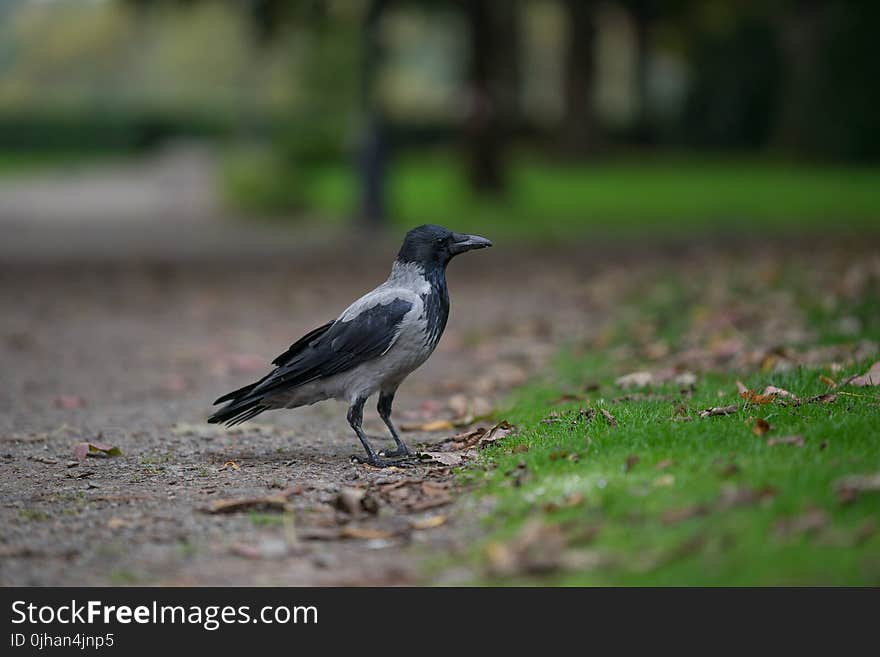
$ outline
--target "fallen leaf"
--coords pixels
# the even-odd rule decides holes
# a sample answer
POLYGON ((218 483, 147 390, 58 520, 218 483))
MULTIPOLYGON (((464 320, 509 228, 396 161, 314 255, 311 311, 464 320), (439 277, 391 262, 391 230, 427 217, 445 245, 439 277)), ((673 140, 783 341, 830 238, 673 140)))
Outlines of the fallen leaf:
POLYGON ((43 456, 31 456, 30 459, 34 461, 49 465, 54 465, 59 463, 58 460, 51 457, 43 456))
POLYGON ((600 412, 605 419, 611 427, 617 427, 618 424, 614 416, 610 412, 605 409, 600 409, 600 412))
POLYGON ((284 511, 292 511, 292 506, 286 497, 279 495, 255 498, 240 498, 216 500, 207 507, 201 509, 203 512, 211 514, 221 514, 234 513, 249 510, 284 511))
POLYGON ((661 522, 666 525, 676 524, 693 518, 707 514, 710 509, 704 505, 692 505, 665 511, 661 516, 661 522))
POLYGON ((117 447, 101 443, 83 442, 76 444, 73 450, 74 455, 79 461, 83 460, 88 456, 95 456, 102 454, 109 457, 122 455, 122 451, 117 447))
POLYGON ((841 385, 849 385, 859 387, 880 386, 880 361, 876 361, 865 374, 852 377, 845 381, 841 382, 841 385))
POLYGON ((562 422, 563 418, 560 414, 556 412, 552 412, 549 416, 546 417, 541 420, 541 424, 549 425, 553 425, 562 422))
POLYGON ((67 410, 82 408, 86 406, 86 401, 81 397, 77 395, 65 394, 61 394, 54 398, 54 406, 67 410))
POLYGON ((502 420, 493 426, 480 437, 477 444, 480 448, 494 443, 508 436, 516 431, 516 427, 510 424, 506 421, 502 420))
POLYGON ((399 534, 399 532, 389 528, 382 528, 363 526, 345 525, 339 532, 340 537, 345 538, 370 540, 391 538, 399 534))
POLYGON ((793 435, 791 436, 787 436, 771 438, 767 442, 767 446, 782 445, 793 445, 798 447, 802 447, 805 445, 805 441, 803 437, 798 435, 793 435))
POLYGON ((820 381, 830 388, 837 388, 837 383, 833 379, 829 377, 824 375, 820 375, 819 378, 820 381))
POLYGON ((718 508, 723 510, 738 506, 752 505, 767 501, 773 498, 776 494, 776 490, 770 486, 765 486, 758 488, 751 488, 747 486, 739 487, 731 485, 722 486, 721 494, 718 501, 718 508))
POLYGON ((736 381, 739 394, 746 402, 756 404, 765 404, 772 403, 776 396, 772 394, 759 394, 748 388, 740 381, 736 381))
POLYGON ((766 387, 763 393, 763 397, 770 397, 786 399, 796 404, 800 403, 799 397, 787 390, 771 385, 766 387))
POLYGON ((811 508, 801 515, 780 520, 775 523, 775 531, 780 535, 784 537, 788 537, 806 534, 812 534, 822 529, 829 523, 830 517, 824 510, 817 508, 811 508))
POLYGON ((526 523, 514 539, 507 543, 491 542, 486 549, 487 564, 490 575, 498 577, 511 576, 519 574, 546 574, 560 569, 563 565, 566 543, 562 530, 558 525, 546 524, 538 519, 532 519, 526 523))
POLYGON ((740 407, 736 404, 722 407, 714 407, 703 410, 699 413, 700 418, 704 418, 715 416, 722 416, 732 414, 738 411, 740 407))
POLYGON ((862 543, 873 536, 877 532, 878 526, 877 520, 874 518, 867 518, 857 531, 854 537, 856 544, 862 543))
POLYGON ((758 436, 762 436, 769 432, 771 428, 770 424, 763 418, 757 418, 754 423, 752 427, 752 431, 754 435, 758 436))
POLYGON ((415 519, 411 520, 410 524, 413 529, 422 530, 434 528, 438 527, 446 523, 449 517, 445 515, 436 515, 420 519, 415 519))
POLYGON ((664 459, 656 464, 655 469, 659 470, 663 470, 673 466, 675 462, 671 459, 664 459))
POLYGON ((350 487, 346 487, 341 490, 334 501, 334 506, 338 509, 352 515, 356 515, 363 511, 374 514, 378 512, 379 506, 375 498, 362 489, 350 487))
POLYGON ((641 460, 639 455, 634 454, 627 457, 624 466, 624 472, 627 473, 631 471, 639 462, 641 460))
POLYGON ((661 476, 654 480, 653 485, 657 487, 668 487, 674 485, 675 481, 674 475, 670 474, 666 474, 661 476))
POLYGON ((615 382, 617 386, 624 388, 634 388, 647 387, 654 381, 654 377, 652 373, 647 371, 637 371, 618 378, 615 382))
POLYGON ((855 474, 845 476, 837 480, 834 484, 834 489, 840 502, 847 503, 854 501, 862 493, 873 493, 880 492, 880 472, 866 475, 855 474))
POLYGON ((529 447, 523 443, 519 443, 521 444, 518 444, 513 448, 512 453, 518 454, 521 453, 526 453, 529 451, 529 447))
POLYGON ((817 395, 807 399, 807 403, 821 403, 825 404, 832 403, 837 400, 839 394, 835 393, 827 393, 823 394, 817 395))
POLYGON ((464 461, 464 456, 458 452, 421 452, 420 454, 430 458, 428 459, 449 467, 460 465, 464 461))
POLYGON ((234 470, 236 471, 240 470, 240 466, 234 461, 231 460, 224 463, 222 467, 219 468, 219 471, 224 471, 228 469, 234 470))

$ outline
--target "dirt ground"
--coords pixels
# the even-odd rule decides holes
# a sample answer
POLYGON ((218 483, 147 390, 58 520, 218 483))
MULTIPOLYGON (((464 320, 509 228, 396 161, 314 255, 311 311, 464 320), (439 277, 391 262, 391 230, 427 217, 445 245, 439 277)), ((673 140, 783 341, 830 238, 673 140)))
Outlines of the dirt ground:
MULTIPOLYGON (((186 224, 179 231, 164 229, 164 245, 133 245, 137 230, 102 236, 101 250, 62 251, 69 242, 62 230, 46 236, 47 248, 29 251, 33 234, 8 241, 0 275, 0 356, 5 374, 0 385, 0 555, 0 582, 4 585, 329 585, 417 583, 420 579, 419 561, 461 546, 477 522, 456 512, 448 469, 433 464, 383 472, 348 461, 360 448, 345 420, 345 406, 334 402, 267 414, 233 431, 203 423, 215 397, 263 375, 272 359, 303 333, 331 317, 386 276, 397 246, 383 239, 367 246, 356 236, 344 244, 291 239, 241 247, 243 229, 218 227, 211 239, 226 246, 210 253, 196 244, 199 232, 186 224), (204 510, 231 498, 283 498, 242 512, 212 514, 204 510), (119 447, 121 456, 74 459, 73 448, 85 440, 119 447), (368 491, 367 510, 339 511, 339 493, 349 487, 368 491)), ((559 343, 588 324, 570 293, 593 265, 574 251, 561 258, 538 253, 523 267, 524 253, 498 248, 458 259, 449 270, 453 310, 447 332, 432 359, 406 382, 396 400, 395 417, 399 425, 454 415, 447 403, 456 394, 486 403, 540 368, 559 343)), ((456 431, 405 434, 410 445, 443 438, 456 431)), ((372 407, 364 424, 370 436, 386 435, 372 407)))

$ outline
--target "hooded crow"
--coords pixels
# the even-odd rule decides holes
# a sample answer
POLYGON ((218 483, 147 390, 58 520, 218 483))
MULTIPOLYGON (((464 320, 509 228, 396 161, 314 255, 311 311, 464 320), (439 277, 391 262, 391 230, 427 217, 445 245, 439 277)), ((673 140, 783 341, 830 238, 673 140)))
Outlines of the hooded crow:
POLYGON ((456 233, 435 225, 423 225, 408 232, 387 280, 352 304, 335 319, 309 332, 273 361, 274 369, 260 380, 220 397, 214 404, 227 403, 207 420, 211 423, 226 423, 230 426, 249 420, 266 410, 298 407, 329 399, 345 400, 349 405, 347 419, 367 453, 367 463, 381 467, 391 464, 383 457, 404 457, 411 454, 391 421, 392 403, 401 382, 431 356, 446 326, 449 310, 449 299, 445 274, 447 264, 453 257, 467 251, 492 246, 489 240, 479 236, 456 233), (377 409, 397 445, 396 450, 376 453, 361 428, 364 403, 377 391, 379 395, 377 409))

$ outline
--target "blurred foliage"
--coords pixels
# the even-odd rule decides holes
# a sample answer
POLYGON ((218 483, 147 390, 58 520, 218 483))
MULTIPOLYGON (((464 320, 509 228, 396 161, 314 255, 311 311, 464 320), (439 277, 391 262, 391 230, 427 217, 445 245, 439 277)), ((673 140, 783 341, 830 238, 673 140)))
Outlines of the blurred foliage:
POLYGON ((390 166, 391 208, 403 222, 467 213, 503 222, 528 212, 563 214, 593 212, 606 218, 643 213, 673 222, 717 214, 833 216, 830 200, 834 195, 844 217, 876 211, 863 197, 858 173, 851 191, 833 171, 820 180, 813 173, 757 184, 736 167, 709 170, 734 179, 712 180, 698 167, 642 174, 623 176, 614 154, 636 147, 647 153, 688 149, 819 161, 880 162, 880 60, 874 52, 880 5, 853 0, 760 2, 623 0, 583 4, 550 0, 484 1, 491 48, 484 48, 492 79, 476 92, 471 78, 477 51, 472 13, 460 4, 429 1, 251 0, 107 0, 100 2, 5 0, 0 7, 0 148, 23 151, 127 151, 144 149, 176 135, 221 139, 238 144, 224 171, 230 197, 247 210, 279 212, 311 208, 338 216, 353 213, 358 203, 353 167, 356 154, 384 122, 390 124, 389 152, 425 152, 425 157, 390 166), (498 132, 489 140, 498 171, 507 170, 504 154, 524 147, 550 155, 527 164, 517 159, 503 188, 509 198, 477 203, 461 188, 459 171, 468 160, 434 162, 428 152, 439 141, 448 152, 463 145, 470 161, 479 153, 480 123, 494 124, 498 132), (376 38, 368 44, 366 24, 369 11, 380 11, 376 38), (566 169, 541 163, 564 158, 579 164, 566 169), (325 199, 325 189, 336 189, 338 197, 325 199), (751 194, 764 205, 742 200, 751 194))
MULTIPOLYGON (((572 164, 524 152, 511 157, 511 192, 499 202, 483 198, 473 192, 454 152, 436 151, 405 154, 397 158, 388 191, 393 222, 402 228, 422 223, 465 224, 474 232, 545 239, 564 239, 577 233, 649 237, 703 231, 734 234, 740 231, 818 233, 831 229, 837 232, 878 230, 880 175, 879 168, 776 162, 754 157, 667 154, 651 157, 624 155, 596 163, 572 164)), ((357 201, 357 173, 342 162, 303 171, 302 202, 323 220, 344 221, 357 201)), ((284 208, 273 202, 284 194, 284 186, 296 184, 293 175, 260 173, 260 194, 237 186, 230 200, 242 211, 277 214, 284 208), (271 191, 272 181, 283 187, 271 191)))

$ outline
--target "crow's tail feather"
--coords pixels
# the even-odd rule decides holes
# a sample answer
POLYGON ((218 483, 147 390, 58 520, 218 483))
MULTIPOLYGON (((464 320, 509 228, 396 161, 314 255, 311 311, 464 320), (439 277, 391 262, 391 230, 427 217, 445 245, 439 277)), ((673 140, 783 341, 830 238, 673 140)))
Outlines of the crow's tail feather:
POLYGON ((212 415, 206 420, 210 423, 225 423, 231 427, 251 419, 271 407, 263 403, 262 397, 255 398, 251 397, 232 401, 232 402, 212 415))

